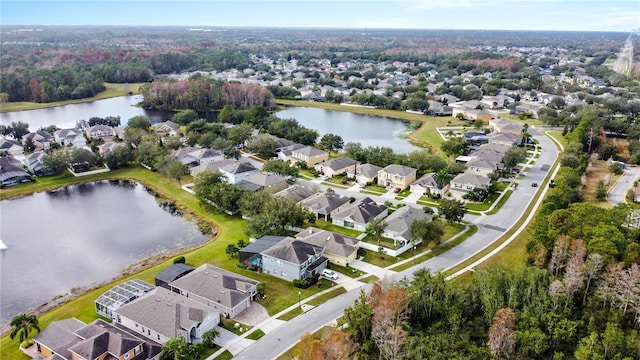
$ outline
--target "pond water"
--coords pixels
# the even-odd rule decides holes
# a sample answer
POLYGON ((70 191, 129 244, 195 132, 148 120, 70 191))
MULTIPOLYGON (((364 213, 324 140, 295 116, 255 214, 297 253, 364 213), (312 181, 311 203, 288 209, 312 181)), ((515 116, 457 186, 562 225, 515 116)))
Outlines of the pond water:
POLYGON ((276 116, 283 119, 294 118, 302 125, 308 128, 317 130, 321 136, 328 133, 336 134, 342 137, 345 144, 349 142, 359 142, 364 146, 382 146, 391 148, 396 153, 407 153, 419 149, 402 136, 407 133, 407 125, 404 121, 396 119, 357 114, 339 111, 330 111, 316 108, 300 107, 291 107, 285 110, 277 112, 276 116))
POLYGON ((67 187, 54 192, 43 192, 16 199, 0 201, 0 237, 8 249, 0 251, 0 324, 5 324, 17 313, 27 311, 56 296, 68 293, 74 287, 82 287, 110 280, 130 265, 155 254, 189 248, 203 243, 206 239, 195 224, 176 214, 161 208, 153 195, 149 194, 143 186, 133 182, 102 181, 94 183, 67 187))

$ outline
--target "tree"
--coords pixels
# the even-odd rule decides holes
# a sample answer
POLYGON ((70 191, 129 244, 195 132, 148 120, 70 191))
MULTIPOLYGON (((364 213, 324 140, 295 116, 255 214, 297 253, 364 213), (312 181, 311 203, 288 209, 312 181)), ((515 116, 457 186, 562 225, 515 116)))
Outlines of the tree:
POLYGON ((448 156, 458 156, 463 154, 467 147, 467 143, 465 139, 461 137, 452 137, 444 142, 441 147, 442 151, 448 156))
POLYGON ((219 331, 215 328, 213 328, 203 333, 202 337, 202 341, 205 345, 211 347, 209 348, 214 348, 215 346, 215 339, 219 337, 220 335, 219 331))
POLYGON ((607 188, 604 180, 599 180, 597 184, 595 195, 598 200, 603 200, 606 198, 607 194, 607 188))
POLYGON ((411 225, 411 238, 412 242, 417 240, 421 240, 424 244, 428 244, 434 241, 436 245, 440 243, 441 239, 444 234, 444 227, 442 221, 432 220, 429 218, 423 218, 425 219, 415 220, 411 225))
POLYGON ((271 136, 267 134, 259 134, 251 139, 248 145, 248 149, 259 156, 264 159, 269 159, 274 156, 277 143, 275 139, 271 136))
POLYGON ((501 308, 495 313, 488 335, 489 339, 488 344, 492 355, 499 359, 503 357, 507 357, 514 351, 516 342, 516 332, 514 329, 516 320, 516 316, 513 310, 509 308, 501 308))
POLYGON ((340 330, 334 330, 324 338, 320 346, 320 351, 323 355, 323 358, 327 360, 346 360, 351 359, 351 355, 358 349, 358 344, 354 342, 348 334, 340 330))
POLYGON ((10 322, 11 331, 10 334, 10 338, 13 339, 17 336, 21 344, 23 341, 28 341, 31 333, 34 329, 38 334, 40 331, 39 322, 36 316, 32 314, 20 313, 12 318, 10 322))
POLYGON ((460 222, 463 218, 467 211, 462 201, 449 199, 442 199, 438 208, 439 214, 443 215, 448 222, 460 222))
POLYGON ((159 360, 177 360, 184 359, 188 354, 188 345, 185 340, 181 337, 176 337, 168 340, 163 346, 161 351, 159 355, 159 360))
POLYGON ((173 115, 172 120, 174 123, 182 125, 187 125, 192 122, 198 119, 198 115, 196 111, 189 109, 179 110, 176 114, 173 115))
POLYGON ((19 122, 11 122, 10 126, 11 132, 12 137, 17 140, 23 138, 21 137, 29 133, 29 124, 21 121, 17 121, 19 122))
POLYGON ((143 130, 148 131, 151 126, 151 123, 148 117, 140 115, 132 117, 127 124, 127 128, 130 128, 143 130))
POLYGON ((385 230, 387 226, 387 223, 383 217, 378 217, 370 220, 365 230, 365 234, 372 236, 377 239, 378 246, 380 246, 380 242, 382 237, 382 235, 385 230))
POLYGON ((334 134, 324 134, 321 139, 319 143, 320 147, 328 151, 329 155, 331 155, 331 152, 339 150, 343 148, 344 144, 342 137, 334 134))
POLYGON ((299 168, 289 165, 291 163, 280 160, 269 160, 264 163, 262 170, 264 172, 277 174, 287 177, 285 176, 297 177, 299 172, 299 168))
POLYGON ((251 125, 243 123, 244 124, 239 124, 232 127, 228 132, 228 138, 232 141, 234 145, 238 145, 244 147, 245 142, 249 140, 252 137, 254 129, 251 125))
POLYGON ((405 289, 397 285, 392 285, 389 289, 384 289, 379 283, 375 283, 369 298, 374 307, 371 325, 371 335, 380 352, 381 358, 394 360, 403 358, 406 351, 405 346, 407 338, 407 333, 404 329, 409 311, 409 297, 405 289))
POLYGON ((133 159, 133 153, 128 145, 120 145, 105 155, 105 162, 107 166, 111 169, 116 169, 126 167, 133 159))
POLYGON ((182 178, 187 172, 187 165, 182 163, 174 157, 170 155, 166 155, 157 165, 158 170, 164 177, 178 181, 179 184, 182 178))
POLYGON ((231 258, 234 257, 239 254, 239 250, 241 250, 234 244, 228 244, 225 251, 227 255, 227 258, 231 258))
POLYGON ((68 149, 58 149, 47 155, 43 158, 43 161, 45 172, 55 174, 60 174, 68 168, 70 160, 70 155, 68 149))
POLYGON ((505 153, 502 160, 504 164, 506 169, 510 169, 516 167, 518 164, 523 162, 527 158, 527 153, 526 149, 522 147, 517 147, 515 146, 508 149, 505 153))
POLYGON ((320 336, 316 334, 307 333, 302 336, 300 340, 295 346, 293 350, 294 355, 296 359, 323 360, 322 352, 321 354, 320 350, 321 342, 320 336))

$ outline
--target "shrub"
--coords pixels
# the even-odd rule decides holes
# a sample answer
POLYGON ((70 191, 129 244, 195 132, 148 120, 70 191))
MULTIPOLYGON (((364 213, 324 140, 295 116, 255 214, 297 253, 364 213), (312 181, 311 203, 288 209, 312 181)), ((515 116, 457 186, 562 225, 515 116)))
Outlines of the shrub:
POLYGON ((367 250, 363 248, 359 248, 357 251, 357 255, 358 257, 362 257, 366 256, 367 252, 367 250))
POLYGON ((184 256, 179 256, 173 259, 173 264, 177 264, 180 263, 185 264, 186 260, 184 256))
POLYGON ((247 265, 246 265, 242 263, 237 263, 237 265, 239 268, 246 269, 248 268, 247 265))

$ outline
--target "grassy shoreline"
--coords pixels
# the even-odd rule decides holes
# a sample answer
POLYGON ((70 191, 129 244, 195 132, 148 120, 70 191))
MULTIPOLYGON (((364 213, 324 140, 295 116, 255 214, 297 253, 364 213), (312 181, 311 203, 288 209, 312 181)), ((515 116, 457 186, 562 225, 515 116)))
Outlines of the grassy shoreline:
POLYGON ((82 103, 122 96, 139 94, 139 88, 143 83, 114 84, 116 83, 105 83, 106 90, 93 97, 80 99, 46 103, 26 102, 12 102, 0 105, 0 113, 41 109, 65 105, 82 103))

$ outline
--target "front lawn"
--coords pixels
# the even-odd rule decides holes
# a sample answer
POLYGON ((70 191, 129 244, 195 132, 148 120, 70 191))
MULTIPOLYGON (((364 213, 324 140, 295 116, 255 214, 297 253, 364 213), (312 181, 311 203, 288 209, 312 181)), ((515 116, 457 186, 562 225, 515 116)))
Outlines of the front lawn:
POLYGON ((339 226, 333 224, 322 220, 317 220, 312 226, 329 231, 340 234, 355 238, 362 234, 360 231, 339 226))

